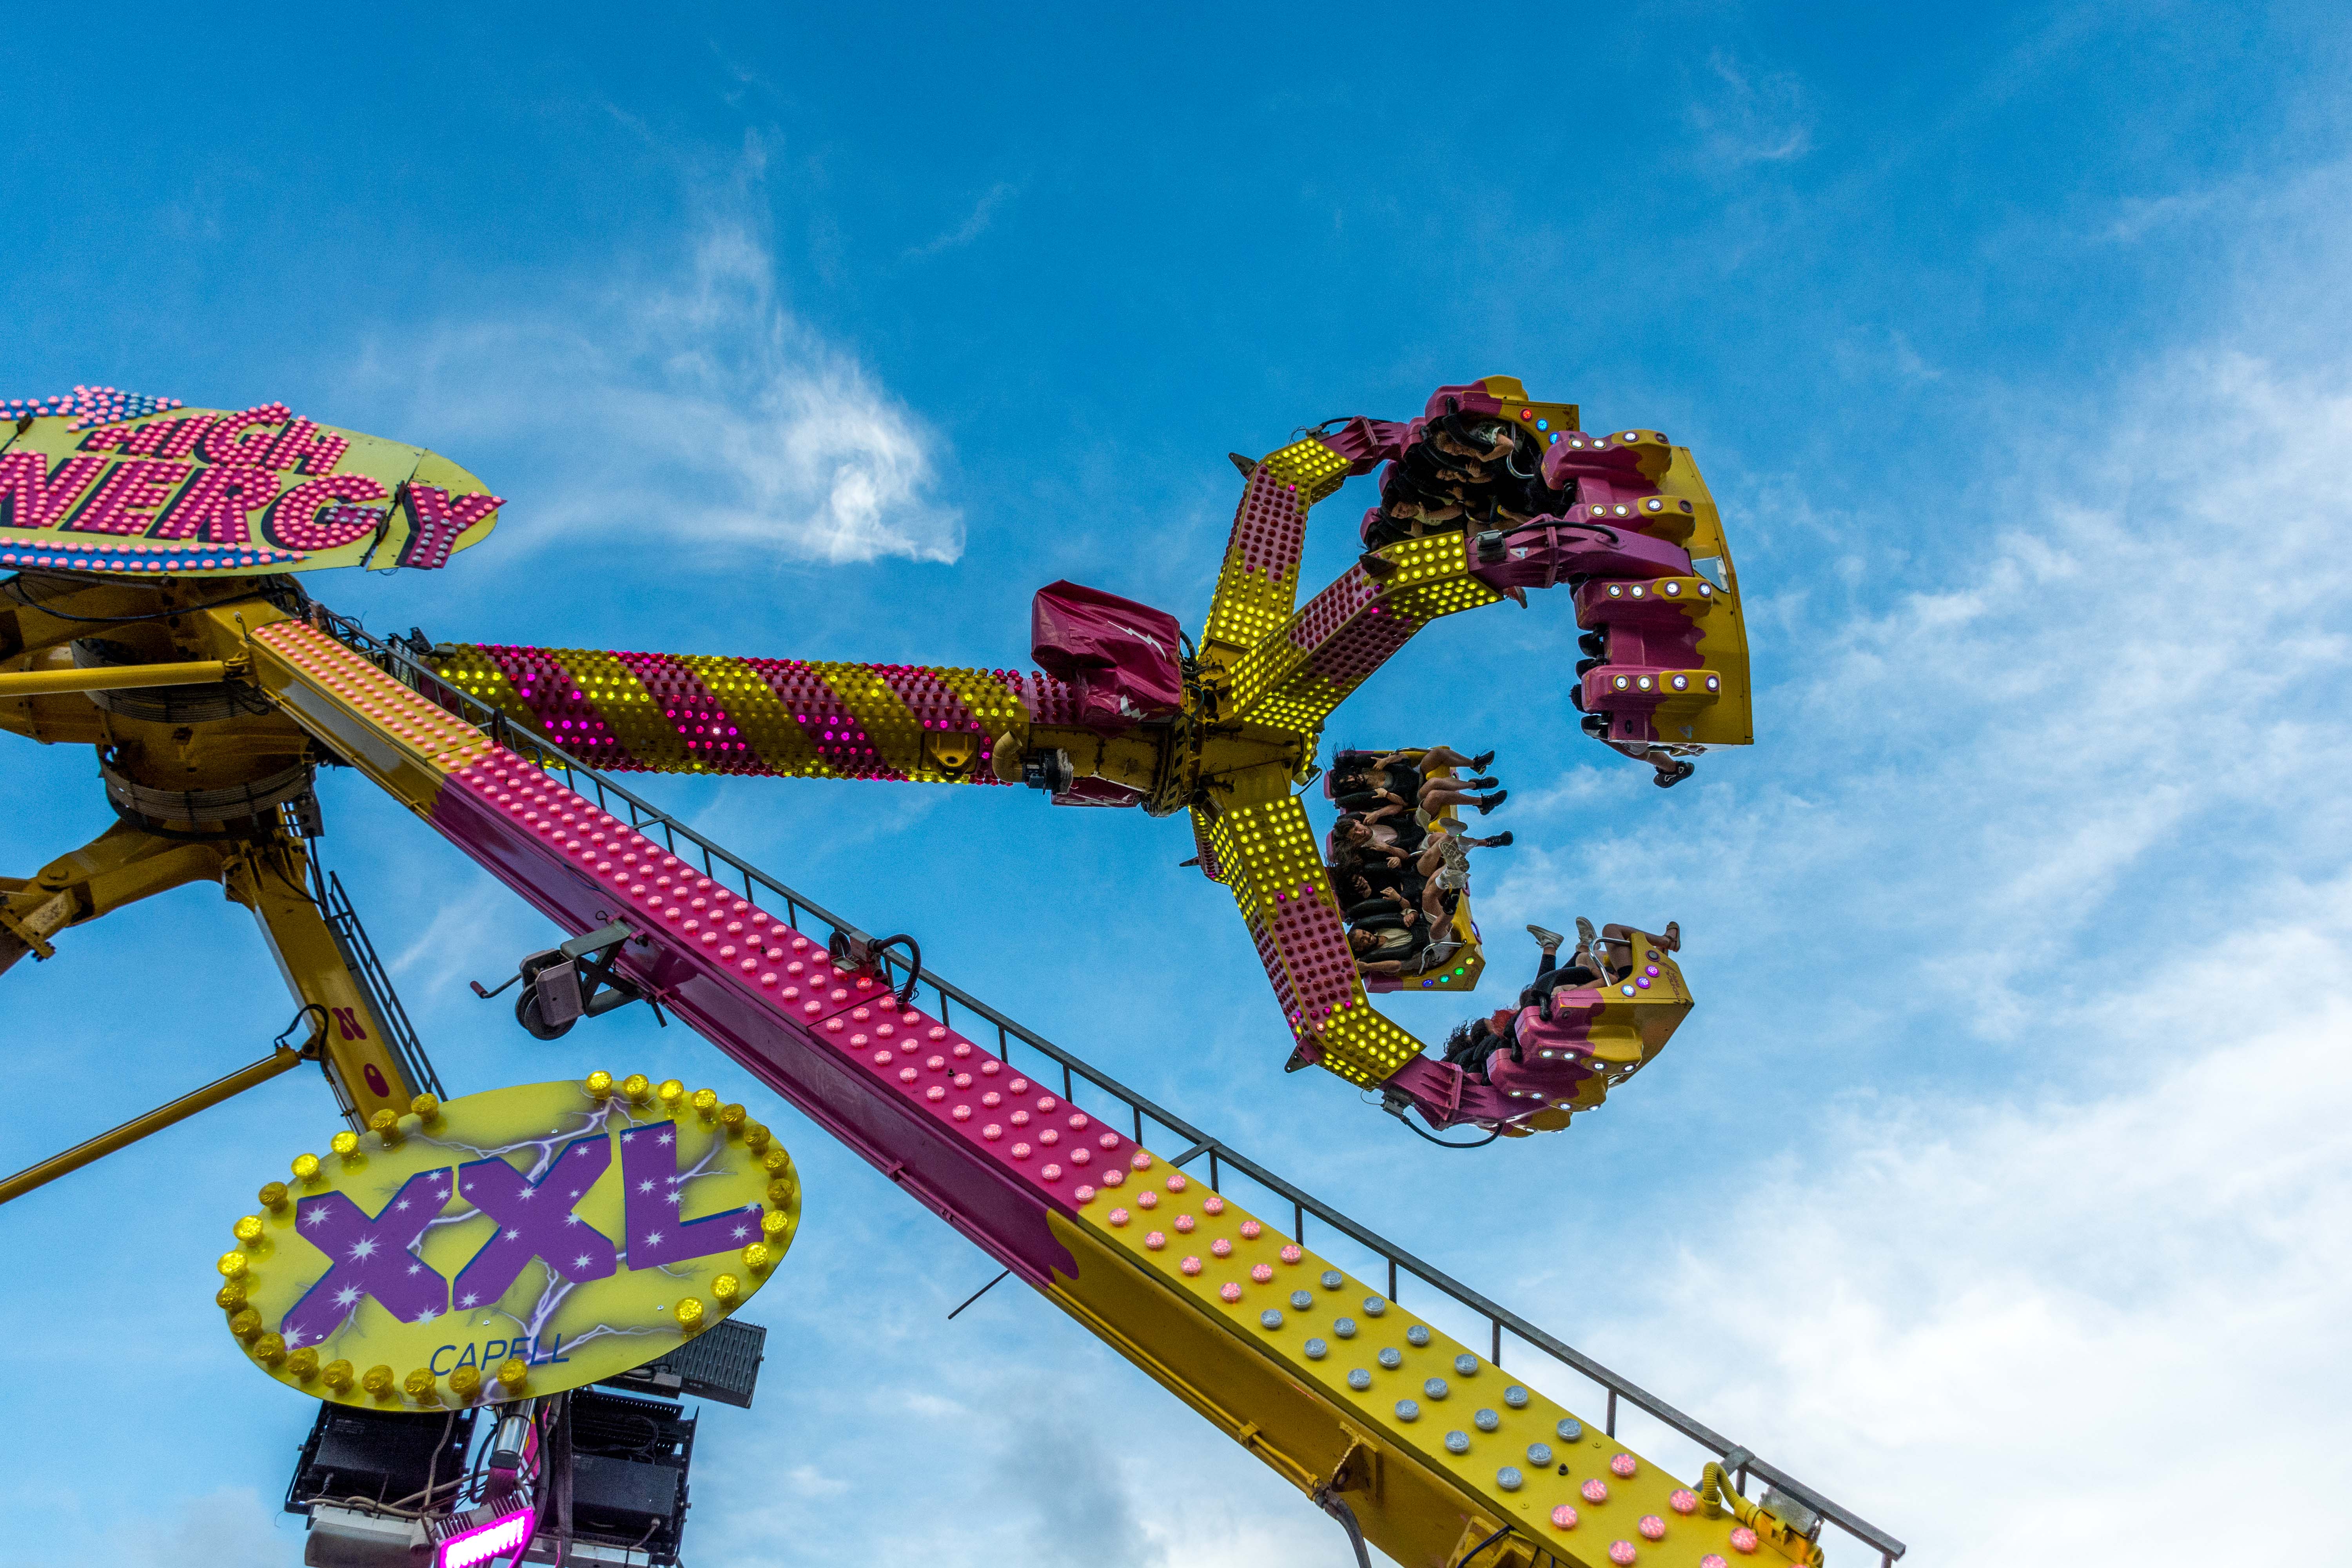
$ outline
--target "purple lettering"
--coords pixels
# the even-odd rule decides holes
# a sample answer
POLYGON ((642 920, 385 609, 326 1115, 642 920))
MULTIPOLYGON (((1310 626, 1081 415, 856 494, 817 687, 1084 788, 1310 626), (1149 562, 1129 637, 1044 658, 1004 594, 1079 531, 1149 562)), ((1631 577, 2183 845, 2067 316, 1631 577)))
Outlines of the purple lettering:
POLYGON ((626 1260, 631 1269, 643 1269, 739 1248, 761 1237, 757 1203, 698 1219, 684 1218, 686 1189, 693 1175, 680 1176, 676 1160, 675 1125, 667 1122, 627 1129, 621 1135, 624 1183, 626 1260))
POLYGON ((448 1281, 410 1251, 448 1199, 450 1173, 446 1169, 422 1173, 408 1179, 377 1215, 369 1215, 342 1193, 331 1192, 298 1200, 297 1228, 301 1237, 332 1261, 328 1272, 283 1316, 278 1330, 289 1348, 317 1344, 342 1327, 364 1299, 373 1296, 398 1322, 423 1323, 448 1310, 448 1281))
POLYGON ((575 1211, 576 1203, 611 1165, 611 1140, 601 1133, 566 1144, 539 1183, 531 1183, 502 1158, 492 1157, 458 1167, 458 1195, 498 1223, 499 1229, 457 1275, 453 1288, 458 1307, 467 1309, 499 1301, 533 1258, 543 1259, 551 1270, 578 1283, 605 1278, 614 1272, 617 1258, 612 1240, 585 1223, 575 1211))

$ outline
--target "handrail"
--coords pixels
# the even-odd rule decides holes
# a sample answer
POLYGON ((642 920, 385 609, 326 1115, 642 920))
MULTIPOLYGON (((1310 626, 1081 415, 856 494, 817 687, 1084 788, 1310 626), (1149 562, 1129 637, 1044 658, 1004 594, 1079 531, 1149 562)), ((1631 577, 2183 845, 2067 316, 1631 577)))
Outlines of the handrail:
MULTIPOLYGON (((1212 1190, 1219 1190, 1223 1170, 1230 1167, 1291 1204, 1295 1239, 1304 1245, 1306 1218, 1310 1215, 1381 1258, 1388 1265, 1387 1299, 1396 1301, 1401 1276, 1417 1279, 1489 1323, 1492 1363, 1500 1367, 1506 1331, 1598 1386, 1607 1394, 1605 1433, 1614 1437, 1621 1400, 1652 1416, 1721 1459, 1740 1455, 1731 1483, 1743 1494, 1752 1474, 1880 1553, 1888 1568, 1908 1550, 1905 1543, 1717 1433, 1713 1429, 1337 1210, 954 984, 923 968, 916 978, 937 993, 943 1024, 952 1003, 996 1026, 1000 1056, 1007 1060, 1016 1040, 1060 1067, 1066 1100, 1079 1079, 1121 1103, 1130 1113, 1135 1142, 1143 1142, 1146 1123, 1156 1123, 1183 1142, 1185 1150, 1170 1163, 1180 1166, 1206 1155, 1212 1190)), ((544 772, 563 773, 567 786, 617 817, 612 800, 623 802, 633 829, 658 829, 672 855, 682 837, 700 854, 705 873, 717 880, 721 862, 741 879, 746 897, 756 902, 759 887, 782 901, 791 927, 800 930, 800 914, 860 942, 870 934, 751 866, 471 694, 447 682, 400 643, 377 638, 353 621, 312 603, 312 622, 378 667, 510 750, 532 758, 544 772)), ((885 967, 904 970, 905 961, 887 951, 877 956, 885 967)))

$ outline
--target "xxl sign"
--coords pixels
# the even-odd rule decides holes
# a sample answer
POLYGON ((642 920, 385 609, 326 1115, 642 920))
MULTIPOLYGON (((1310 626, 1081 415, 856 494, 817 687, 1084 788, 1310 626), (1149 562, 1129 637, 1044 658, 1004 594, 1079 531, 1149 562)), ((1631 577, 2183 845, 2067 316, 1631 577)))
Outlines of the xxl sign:
POLYGON ((262 1210, 236 1223, 236 1249, 221 1257, 218 1303, 248 1357, 280 1380, 320 1399, 382 1409, 437 1409, 578 1387, 648 1362, 739 1307, 771 1273, 796 1229, 800 1194, 788 1154, 739 1106, 721 1106, 712 1093, 596 1074, 584 1081, 525 1086, 433 1104, 366 1134, 339 1133, 328 1154, 298 1157, 290 1181, 261 1189, 262 1210))
POLYGON ((501 502, 473 476, 432 452, 320 424, 277 402, 238 411, 187 408, 170 400, 116 396, 46 400, 0 410, 0 567, 63 569, 136 575, 226 575, 357 565, 436 568, 489 533, 501 502))

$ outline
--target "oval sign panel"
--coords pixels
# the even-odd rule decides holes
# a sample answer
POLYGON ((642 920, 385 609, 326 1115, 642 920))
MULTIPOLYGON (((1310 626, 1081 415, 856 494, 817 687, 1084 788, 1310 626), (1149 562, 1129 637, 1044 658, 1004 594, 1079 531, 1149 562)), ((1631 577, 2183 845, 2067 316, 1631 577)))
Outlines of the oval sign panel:
POLYGON ((185 407, 175 400, 80 387, 66 396, 0 402, 0 567, 67 569, 137 575, 222 576, 347 566, 439 568, 455 552, 488 536, 502 501, 472 475, 430 451, 317 423, 276 402, 237 411, 185 407))
POLYGON ((290 1181, 263 1187, 260 1211, 236 1221, 236 1248, 220 1258, 217 1304, 247 1355, 281 1382, 325 1401, 383 1410, 444 1409, 580 1387, 649 1362, 736 1310, 771 1273, 797 1227, 800 1189, 788 1154, 739 1104, 721 1105, 714 1092, 596 1073, 585 1080, 520 1086, 436 1104, 428 1095, 398 1121, 380 1111, 376 1131, 337 1133, 328 1153, 296 1158, 290 1181))

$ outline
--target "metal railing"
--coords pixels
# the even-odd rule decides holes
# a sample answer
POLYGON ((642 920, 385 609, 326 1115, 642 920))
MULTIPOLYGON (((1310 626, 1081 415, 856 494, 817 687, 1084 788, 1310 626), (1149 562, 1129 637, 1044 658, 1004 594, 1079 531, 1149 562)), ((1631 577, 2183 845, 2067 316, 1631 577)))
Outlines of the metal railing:
MULTIPOLYGON (((1888 1568, 1907 1551, 1906 1544, 1647 1391, 1264 1167, 1163 1107, 925 968, 916 977, 935 994, 942 1024, 956 1007, 994 1030, 1000 1058, 1011 1064, 1016 1046, 1051 1064, 1041 1079, 1058 1074, 1064 1099, 1075 1100, 1081 1082, 1120 1104, 1137 1142, 1150 1144, 1147 1128, 1160 1127, 1184 1146, 1170 1162, 1181 1167, 1203 1160, 1213 1191, 1236 1173, 1291 1205, 1294 1240, 1305 1245, 1309 1217, 1371 1253, 1386 1266, 1385 1296, 1393 1303, 1407 1278, 1426 1287, 1489 1326, 1489 1361, 1501 1368, 1508 1337, 1588 1381, 1605 1395, 1604 1432, 1614 1437, 1622 1405, 1640 1410, 1720 1460, 1738 1456, 1728 1479, 1744 1496, 1750 1477, 1760 1479, 1877 1552, 1888 1568)), ((783 910, 793 930, 803 930, 802 916, 828 931, 870 941, 861 929, 736 857, 482 700, 449 684, 402 645, 377 639, 354 622, 313 605, 314 623, 378 667, 511 751, 525 756, 601 809, 662 842, 683 860, 697 859, 713 881, 740 883, 747 900, 757 904, 763 893, 783 910)), ((886 950, 880 962, 904 973, 905 963, 886 950)), ((977 1037, 970 1022, 960 1032, 977 1037)))
POLYGON ((445 1100, 447 1095, 352 904, 335 873, 323 870, 313 848, 311 862, 318 903, 341 958, 363 988, 407 1077, 420 1089, 445 1100))

